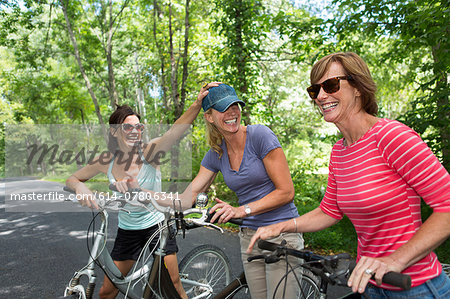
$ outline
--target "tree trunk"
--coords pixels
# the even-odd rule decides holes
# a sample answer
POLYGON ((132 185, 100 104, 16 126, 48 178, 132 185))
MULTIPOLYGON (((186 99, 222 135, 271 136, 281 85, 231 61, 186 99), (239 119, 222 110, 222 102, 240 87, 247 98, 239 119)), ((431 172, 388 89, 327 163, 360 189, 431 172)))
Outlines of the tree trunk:
POLYGON ((174 122, 177 118, 176 112, 180 109, 178 107, 180 104, 180 96, 178 92, 178 65, 176 62, 173 45, 173 40, 172 17, 172 5, 173 4, 169 3, 169 51, 170 55, 171 73, 171 95, 173 106, 175 109, 173 112, 173 118, 170 122, 174 122))
POLYGON ((166 80, 165 71, 165 60, 161 45, 158 41, 157 36, 157 24, 156 22, 158 18, 159 20, 159 15, 161 14, 161 10, 156 0, 153 1, 154 7, 154 16, 153 29, 153 33, 155 44, 157 48, 161 64, 161 83, 162 95, 163 105, 164 109, 169 109, 168 105, 167 92, 166 80))
MULTIPOLYGON (((240 1, 238 6, 235 11, 235 19, 236 25, 235 29, 236 37, 236 48, 241 49, 240 54, 237 58, 236 64, 237 70, 238 80, 239 84, 238 89, 242 96, 248 94, 248 85, 246 71, 247 58, 246 51, 243 41, 243 32, 242 23, 243 23, 241 10, 243 5, 241 1, 240 1)), ((250 114, 249 109, 244 109, 243 112, 245 125, 250 125, 250 114)))
POLYGON ((66 4, 64 0, 61 3, 64 15, 69 36, 74 49, 74 55, 76 59, 81 73, 83 78, 94 105, 96 114, 98 118, 100 124, 103 125, 104 123, 100 112, 100 108, 96 97, 94 93, 89 79, 82 64, 80 55, 76 39, 73 32, 68 16, 66 4))
POLYGON ((113 68, 112 55, 112 46, 113 28, 114 22, 112 14, 112 1, 110 0, 108 4, 109 6, 109 17, 108 28, 106 48, 106 54, 108 69, 109 96, 112 109, 115 109, 119 103, 118 96, 116 88, 115 77, 113 68))
POLYGON ((185 13, 185 31, 184 46, 184 50, 182 58, 183 62, 183 69, 181 89, 181 96, 180 103, 179 107, 176 107, 175 116, 177 118, 181 116, 183 112, 185 104, 186 98, 186 86, 188 75, 188 67, 189 61, 188 57, 189 39, 189 32, 190 28, 189 17, 189 10, 190 0, 186 0, 185 13))
POLYGON ((135 59, 135 76, 133 76, 136 90, 136 104, 138 112, 145 121, 145 116, 146 112, 145 107, 143 91, 141 87, 140 86, 140 67, 139 65, 137 52, 134 53, 135 59))

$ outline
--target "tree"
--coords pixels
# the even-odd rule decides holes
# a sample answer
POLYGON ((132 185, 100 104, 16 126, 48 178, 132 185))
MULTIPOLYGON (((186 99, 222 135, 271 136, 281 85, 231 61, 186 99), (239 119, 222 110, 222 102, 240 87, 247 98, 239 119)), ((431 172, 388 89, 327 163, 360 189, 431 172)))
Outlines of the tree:
MULTIPOLYGON (((448 75, 450 66, 449 43, 449 32, 450 6, 448 1, 433 0, 419 1, 357 0, 333 1, 339 7, 339 13, 332 26, 340 40, 345 40, 345 36, 350 32, 362 31, 370 38, 380 43, 387 37, 393 41, 383 57, 386 64, 408 62, 410 81, 418 80, 423 96, 417 98, 412 101, 410 110, 402 116, 401 120, 421 134, 428 144, 441 159, 446 168, 450 170, 450 116, 448 75)), ((395 98, 395 90, 391 98, 395 98)))
POLYGON ((256 103, 256 94, 257 78, 259 74, 259 70, 254 61, 260 54, 260 43, 266 32, 261 30, 260 19, 263 13, 263 9, 261 1, 255 0, 217 0, 216 5, 224 14, 215 22, 215 28, 219 28, 219 32, 225 39, 225 45, 224 49, 216 48, 218 54, 222 52, 220 63, 225 74, 224 76, 228 81, 239 93, 243 100, 248 104, 244 112, 244 123, 250 124, 250 115, 253 107, 256 103))
POLYGON ((90 95, 94 104, 96 114, 98 118, 100 124, 103 125, 104 123, 102 116, 100 112, 100 109, 97 98, 93 90, 93 88, 88 76, 87 75, 85 69, 81 60, 80 52, 78 48, 78 44, 74 34, 67 10, 67 4, 62 0, 61 4, 64 14, 65 22, 66 20, 67 29, 72 45, 73 45, 74 55, 78 64, 80 71, 85 82, 90 95))

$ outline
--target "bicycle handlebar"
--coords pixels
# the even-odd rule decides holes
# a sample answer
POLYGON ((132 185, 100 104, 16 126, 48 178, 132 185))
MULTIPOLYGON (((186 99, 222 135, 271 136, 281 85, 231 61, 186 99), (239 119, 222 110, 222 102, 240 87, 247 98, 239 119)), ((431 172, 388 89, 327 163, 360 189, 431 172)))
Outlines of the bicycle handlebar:
MULTIPOLYGON (((395 286, 399 287, 405 290, 410 290, 411 288, 411 277, 408 275, 396 272, 391 271, 384 274, 383 279, 382 277, 382 282, 395 286)), ((352 261, 349 266, 349 272, 351 273, 354 269, 356 265, 356 261, 352 261)), ((372 278, 374 275, 373 273, 372 278)))
MULTIPOLYGON (((97 204, 98 204, 100 209, 122 210, 125 204, 129 204, 135 206, 142 207, 148 209, 146 202, 147 202, 147 199, 143 201, 135 198, 138 196, 133 196, 128 199, 126 198, 115 198, 107 200, 98 200, 97 204), (111 203, 116 202, 122 206, 115 206, 109 205, 110 201, 111 203)), ((167 214, 174 216, 177 211, 170 206, 164 207, 158 204, 155 199, 151 197, 146 197, 150 199, 151 205, 158 211, 162 213, 167 214)), ((194 213, 202 213, 202 210, 197 208, 191 208, 183 211, 183 215, 186 215, 194 213)), ((70 193, 75 193, 75 191, 70 188, 66 186, 62 188, 63 190, 70 193)), ((111 191, 118 191, 114 184, 109 185, 111 191)))
MULTIPOLYGON (((227 222, 241 226, 243 223, 243 219, 241 218, 232 218, 227 222)), ((211 223, 217 223, 217 218, 215 222, 210 222, 210 221, 215 214, 217 212, 210 213, 210 207, 207 211, 207 216, 208 216, 205 221, 211 223)))
MULTIPOLYGON (((303 259, 307 262, 331 262, 340 260, 345 259, 350 259, 350 255, 347 253, 343 253, 335 255, 327 256, 323 256, 315 254, 310 251, 304 250, 299 250, 288 248, 283 244, 278 244, 270 242, 263 240, 258 240, 258 247, 261 249, 271 251, 276 254, 265 257, 267 256, 260 256, 250 257, 249 261, 254 259, 261 258, 268 259, 268 263, 273 261, 275 255, 278 259, 283 255, 289 255, 297 257, 303 259)), ((409 290, 411 287, 411 277, 408 275, 396 272, 388 272, 383 276, 382 281, 388 284, 399 287, 405 290, 409 290)), ((356 265, 355 261, 348 266, 348 273, 350 274, 353 270, 356 265)), ((309 269, 314 268, 311 264, 307 264, 309 269)), ((317 271, 329 270, 325 267, 317 271)), ((334 274, 333 272, 328 274, 334 274)))
MULTIPOLYGON (((118 210, 123 209, 124 204, 130 204, 136 206, 147 208, 147 204, 143 202, 148 202, 147 198, 150 199, 150 203, 154 208, 160 212, 173 216, 178 212, 173 208, 168 206, 164 207, 158 204, 156 200, 152 196, 148 197, 143 201, 138 200, 134 199, 139 196, 135 196, 131 200, 116 198, 113 200, 109 200, 112 202, 118 202, 122 205, 120 207, 114 206, 108 206, 108 202, 100 201, 98 203, 100 209, 105 209, 118 210)), ((186 229, 190 229, 203 226, 210 226, 221 231, 223 230, 212 223, 210 221, 214 214, 215 213, 210 214, 208 210, 196 208, 191 208, 182 212, 183 216, 195 213, 203 214, 201 218, 193 218, 191 223, 185 226, 186 229)), ((229 222, 238 225, 242 225, 243 220, 239 218, 229 219, 228 223, 229 222)), ((68 187, 64 185, 63 190, 67 192, 74 193, 76 192, 68 187)), ((110 184, 109 189, 113 191, 119 192, 114 184, 110 184)))
MULTIPOLYGON (((152 205, 159 211, 164 213, 165 212, 161 210, 163 209, 172 209, 169 207, 163 207, 159 205, 153 197, 150 197, 152 205)), ((208 209, 206 214, 207 218, 203 221, 213 224, 218 222, 216 221, 213 223, 210 222, 215 213, 209 213, 210 209, 208 209)), ((242 225, 243 221, 242 219, 238 218, 232 218, 227 222, 232 223, 238 225, 242 225)), ((197 209, 192 208, 185 211, 184 214, 198 213, 198 209, 197 209)), ((110 190, 114 191, 118 191, 115 185, 114 184, 110 184, 109 186, 110 190)))

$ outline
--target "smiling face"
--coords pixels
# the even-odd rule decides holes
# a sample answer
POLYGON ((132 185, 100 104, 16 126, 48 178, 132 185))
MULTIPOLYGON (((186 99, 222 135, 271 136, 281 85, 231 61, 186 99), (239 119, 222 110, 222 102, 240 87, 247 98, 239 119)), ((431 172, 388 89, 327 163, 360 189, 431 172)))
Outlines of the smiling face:
POLYGON ((124 145, 128 147, 132 147, 136 145, 137 143, 141 141, 141 131, 137 129, 136 125, 140 124, 139 118, 135 115, 130 115, 125 118, 125 119, 121 125, 117 128, 116 132, 116 136, 119 143, 119 146, 124 145), (124 128, 123 124, 128 124, 133 126, 131 130, 129 128, 125 129, 124 128))
POLYGON ((239 105, 236 103, 231 105, 228 109, 223 112, 220 112, 212 108, 210 113, 205 113, 205 117, 207 121, 214 124, 219 131, 223 134, 230 133, 234 133, 238 131, 240 126, 241 116, 241 111, 239 105))
MULTIPOLYGON (((321 111, 324 117, 325 121, 333 123, 337 125, 346 121, 353 115, 361 111, 360 93, 355 87, 351 86, 348 80, 339 80, 340 87, 338 91, 328 94, 321 88, 317 97, 314 101, 321 111)), ((316 83, 321 83, 330 78, 344 76, 346 75, 344 69, 341 64, 337 62, 333 62, 321 78, 316 83)))

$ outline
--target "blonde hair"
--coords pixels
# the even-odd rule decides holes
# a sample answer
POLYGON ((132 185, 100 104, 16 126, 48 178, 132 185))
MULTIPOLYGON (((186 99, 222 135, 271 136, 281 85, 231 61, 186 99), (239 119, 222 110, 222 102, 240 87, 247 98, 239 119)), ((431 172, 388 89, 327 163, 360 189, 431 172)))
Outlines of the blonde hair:
MULTIPOLYGON (((219 158, 221 158, 223 153, 223 149, 219 146, 221 145, 223 140, 223 136, 218 130, 214 124, 207 121, 206 116, 204 119, 206 125, 206 129, 207 139, 208 143, 215 152, 219 154, 219 158)), ((211 114, 213 108, 209 108, 204 114, 211 114)))
POLYGON ((330 54, 322 58, 314 64, 310 74, 310 78, 311 84, 315 84, 326 73, 333 62, 337 62, 341 64, 345 72, 345 76, 351 76, 352 79, 347 82, 355 88, 361 93, 361 106, 364 111, 372 115, 376 116, 378 112, 378 106, 375 95, 376 91, 376 85, 371 75, 368 67, 364 60, 354 52, 338 52, 336 53, 330 54))

